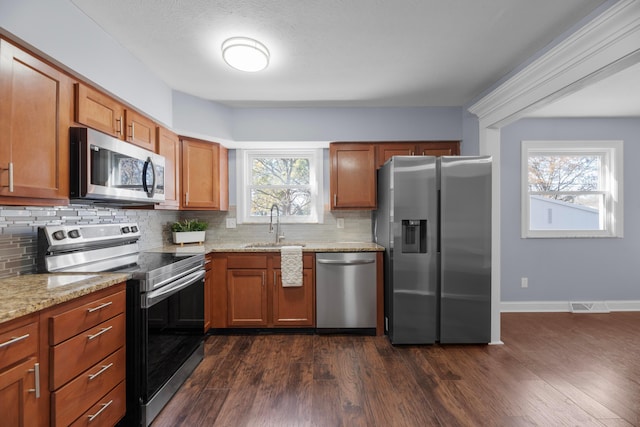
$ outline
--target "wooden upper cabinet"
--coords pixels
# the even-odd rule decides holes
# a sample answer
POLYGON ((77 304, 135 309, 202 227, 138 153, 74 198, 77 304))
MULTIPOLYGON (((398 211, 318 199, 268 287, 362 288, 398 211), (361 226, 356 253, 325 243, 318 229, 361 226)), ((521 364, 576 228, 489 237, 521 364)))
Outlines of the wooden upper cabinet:
POLYGON ((330 148, 330 175, 331 209, 376 209, 376 177, 375 148, 374 144, 354 143, 331 143, 330 148))
POLYGON ((127 142, 137 145, 150 151, 154 151, 156 148, 156 124, 150 119, 132 110, 127 109, 125 112, 126 129, 125 133, 127 142))
POLYGON ((422 142, 418 144, 417 143, 416 152, 417 155, 444 156, 449 156, 460 155, 460 141, 430 141, 428 142, 422 142))
POLYGON ((121 139, 124 139, 125 126, 124 119, 125 110, 121 104, 112 98, 94 89, 78 82, 75 86, 76 103, 75 101, 75 120, 79 123, 121 139))
POLYGON ((4 40, 0 40, 0 141, 0 204, 25 204, 48 205, 67 204, 69 195, 69 130, 72 114, 73 82, 71 78, 53 67, 4 40))
POLYGON ((76 83, 75 88, 75 118, 76 122, 139 146, 150 151, 156 151, 156 124, 150 119, 126 107, 116 100, 105 94, 81 83, 76 83))
POLYGON ((416 155, 416 144, 412 142, 392 142, 388 143, 376 143, 377 155, 377 168, 381 167, 385 162, 393 156, 399 155, 406 156, 416 155))
POLYGON ((181 145, 181 163, 182 172, 180 209, 228 210, 228 150, 216 143, 189 138, 182 138, 181 145))
POLYGON ((164 171, 165 179, 165 185, 164 189, 165 197, 165 201, 155 206, 159 209, 179 209, 180 201, 180 139, 176 134, 162 127, 157 127, 157 141, 156 152, 165 158, 165 167, 164 171))
POLYGON ((410 156, 413 155, 429 155, 433 156, 454 155, 460 155, 460 141, 409 141, 407 142, 393 142, 375 143, 377 151, 377 162, 376 167, 379 168, 389 159, 393 156, 400 155, 410 156))

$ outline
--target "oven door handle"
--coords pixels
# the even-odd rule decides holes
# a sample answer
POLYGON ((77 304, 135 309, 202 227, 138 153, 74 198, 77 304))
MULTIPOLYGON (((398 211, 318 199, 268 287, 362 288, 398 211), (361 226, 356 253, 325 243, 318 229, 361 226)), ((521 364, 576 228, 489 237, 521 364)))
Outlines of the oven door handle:
MULTIPOLYGON (((204 265, 200 264, 195 267, 189 269, 181 273, 185 275, 187 274, 191 274, 193 272, 201 271, 204 265)), ((170 278, 168 279, 154 284, 154 288, 157 288, 162 287, 167 284, 170 283, 175 280, 174 278, 170 278)))
POLYGON ((146 293, 141 296, 141 304, 142 308, 148 308, 176 293, 184 289, 201 280, 205 277, 205 270, 203 269, 182 277, 171 284, 163 287, 160 289, 146 293))

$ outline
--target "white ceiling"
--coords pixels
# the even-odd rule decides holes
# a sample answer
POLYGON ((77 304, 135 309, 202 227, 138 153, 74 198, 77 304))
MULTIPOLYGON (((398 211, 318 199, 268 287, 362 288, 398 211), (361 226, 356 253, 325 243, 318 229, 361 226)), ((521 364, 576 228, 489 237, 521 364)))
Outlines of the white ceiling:
MULTIPOLYGON (((70 0, 173 89, 231 106, 376 106, 389 107, 412 106, 460 106, 469 102, 490 86, 601 5, 604 0, 301 0, 70 0), (270 67, 259 73, 243 73, 230 68, 222 61, 220 47, 225 39, 234 36, 254 37, 267 45, 271 53, 270 67)), ((567 111, 579 111, 569 99, 576 98, 583 113, 594 114, 588 107, 609 105, 621 108, 620 98, 613 99, 611 83, 605 81, 541 110, 541 115, 568 115, 567 111)), ((640 73, 628 71, 619 74, 623 81, 640 73)), ((623 95, 639 92, 626 86, 623 95)), ((635 78, 636 90, 640 80, 635 78)))

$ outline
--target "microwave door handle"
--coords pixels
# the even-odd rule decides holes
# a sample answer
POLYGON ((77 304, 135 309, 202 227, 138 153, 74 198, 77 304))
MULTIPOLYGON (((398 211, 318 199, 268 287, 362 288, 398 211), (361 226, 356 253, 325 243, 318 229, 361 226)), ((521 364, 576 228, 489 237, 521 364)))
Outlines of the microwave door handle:
POLYGON ((150 157, 149 156, 144 165, 142 173, 143 188, 146 193, 148 197, 153 197, 155 192, 156 186, 156 182, 155 167, 150 157), (149 186, 146 180, 147 174, 147 170, 150 165, 153 177, 153 180, 151 185, 151 189, 149 189, 149 186))

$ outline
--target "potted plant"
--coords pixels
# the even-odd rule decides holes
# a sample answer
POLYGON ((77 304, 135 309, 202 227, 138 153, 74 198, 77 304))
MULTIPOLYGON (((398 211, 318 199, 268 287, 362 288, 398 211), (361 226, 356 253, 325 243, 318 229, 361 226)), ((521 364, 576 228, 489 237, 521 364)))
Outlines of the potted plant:
POLYGON ((202 244, 205 240, 205 232, 208 226, 208 223, 197 219, 193 219, 189 220, 185 219, 185 220, 175 222, 171 225, 171 229, 174 243, 182 245, 185 243, 192 243, 196 242, 202 244))

